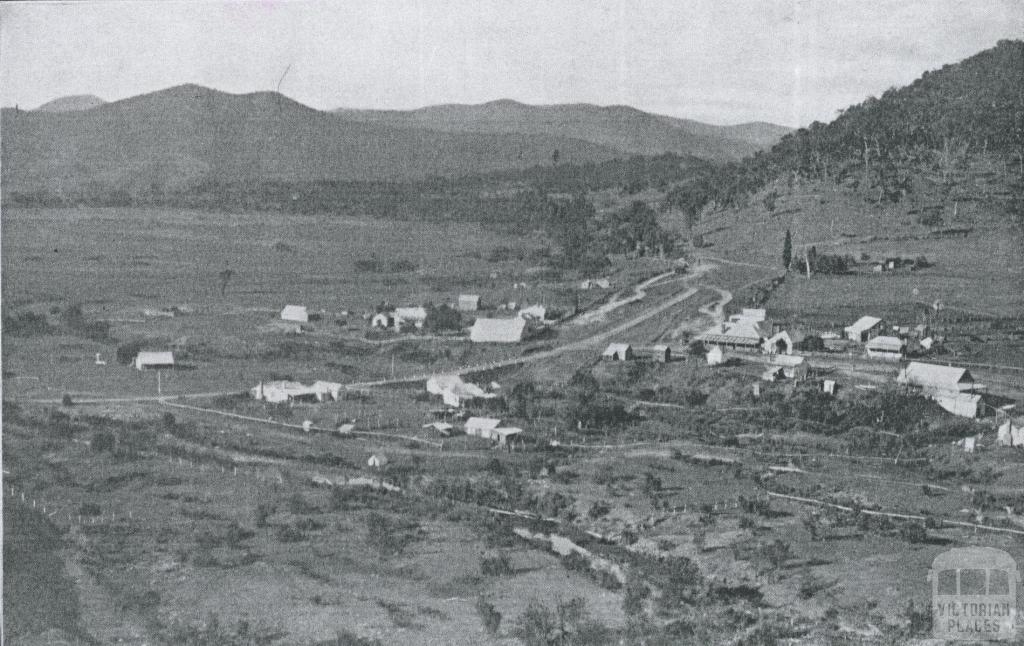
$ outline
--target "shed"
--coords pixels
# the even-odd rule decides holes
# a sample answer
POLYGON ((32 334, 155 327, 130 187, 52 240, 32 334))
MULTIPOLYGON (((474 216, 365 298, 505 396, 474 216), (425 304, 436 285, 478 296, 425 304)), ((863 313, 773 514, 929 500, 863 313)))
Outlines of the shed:
POLYGON ((632 348, 629 344, 623 343, 611 343, 602 354, 602 359, 617 361, 624 361, 632 359, 634 357, 632 348))
POLYGON ((271 381, 269 382, 261 382, 249 391, 252 398, 274 403, 280 403, 305 400, 312 401, 323 401, 322 391, 295 381, 271 381))
POLYGON ((523 340, 526 325, 526 321, 519 317, 504 319, 478 318, 470 330, 470 341, 478 343, 517 343, 523 340))
POLYGON ((846 338, 854 341, 863 343, 878 335, 883 324, 882 319, 871 316, 862 316, 853 324, 844 328, 846 338))
POLYGON ((393 314, 389 313, 385 313, 381 312, 374 315, 371 319, 371 327, 380 328, 390 328, 395 326, 395 318, 393 314))
POLYGON ((722 349, 720 346, 714 345, 706 354, 706 361, 709 366, 721 365, 724 361, 724 354, 722 349))
POLYGON ((464 294, 459 294, 457 302, 457 310, 465 312, 478 311, 480 304, 480 295, 464 294))
POLYGON ((440 434, 445 436, 449 436, 452 429, 454 428, 452 424, 445 422, 432 422, 423 425, 423 428, 432 428, 440 434))
POLYGON ((898 337, 890 336, 877 336, 870 340, 865 346, 868 357, 892 360, 897 360, 902 359, 906 352, 906 342, 898 337))
POLYGON ((792 355, 776 355, 772 360, 770 366, 774 368, 781 368, 783 372, 783 377, 791 379, 804 379, 807 375, 807 364, 804 357, 792 355))
POLYGON ((505 446, 509 438, 523 433, 523 429, 516 427, 498 427, 491 431, 490 439, 497 440, 499 446, 505 446))
POLYGON ((173 353, 169 351, 142 351, 137 354, 134 361, 135 368, 140 371, 146 369, 171 369, 175 365, 173 353))
POLYGON ((367 462, 368 466, 372 468, 378 469, 382 468, 388 464, 389 462, 388 458, 382 454, 374 454, 369 457, 367 462))
POLYGON ((958 416, 970 418, 976 418, 980 416, 983 410, 983 403, 980 395, 965 393, 947 393, 935 393, 931 397, 937 404, 947 411, 958 416))
POLYGON ((920 389, 926 393, 955 393, 969 391, 975 387, 975 382, 973 377, 967 369, 919 362, 911 362, 897 375, 897 383, 920 389))
POLYGON ((335 382, 320 381, 318 380, 311 386, 317 393, 318 400, 324 401, 329 397, 334 401, 338 400, 344 387, 343 384, 335 382))
POLYGON ((309 318, 307 309, 305 306, 295 305, 286 305, 280 313, 280 320, 302 323, 309 323, 309 318))

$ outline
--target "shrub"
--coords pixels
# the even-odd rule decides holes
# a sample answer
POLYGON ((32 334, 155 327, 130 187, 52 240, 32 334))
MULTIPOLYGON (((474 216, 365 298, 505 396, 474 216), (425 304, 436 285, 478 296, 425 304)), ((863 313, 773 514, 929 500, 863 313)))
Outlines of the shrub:
POLYGON ((305 533, 295 525, 289 524, 278 526, 276 533, 276 539, 283 543, 302 542, 307 538, 305 533))
POLYGON ((99 516, 102 512, 98 504, 89 502, 83 502, 80 506, 78 511, 79 515, 92 517, 93 516, 99 516))
POLYGON ((138 354, 145 346, 145 339, 133 339, 118 346, 115 355, 117 362, 123 365, 130 365, 138 354))
POLYGON ((493 604, 482 596, 478 597, 475 607, 477 614, 480 618, 488 635, 493 636, 497 636, 502 618, 501 613, 496 610, 493 604))
POLYGON ((913 543, 924 543, 927 539, 927 532, 924 524, 916 522, 904 523, 900 528, 900 535, 903 540, 913 543))
POLYGON ((627 617, 635 617, 644 613, 644 602, 650 595, 650 589, 645 583, 637 578, 632 578, 626 585, 623 601, 623 611, 627 617))
POLYGON ((390 518, 375 511, 368 514, 366 518, 367 534, 367 543, 376 548, 381 556, 397 555, 412 541, 413 537, 410 532, 410 526, 395 519, 390 518))
POLYGON ((93 434, 90 444, 93 451, 98 452, 108 452, 114 449, 116 442, 115 436, 109 431, 98 431, 93 434))
POLYGON ((599 500, 592 504, 588 512, 589 517, 596 520, 605 516, 610 512, 610 505, 605 501, 599 500))
POLYGON ((46 315, 29 312, 25 312, 15 314, 11 316, 4 316, 2 320, 2 325, 3 333, 13 336, 24 336, 45 335, 51 333, 53 328, 48 322, 46 315))
POLYGON ((257 527, 265 527, 267 523, 268 518, 276 512, 275 507, 272 503, 262 502, 257 504, 255 511, 255 523, 257 527))
POLYGON ((484 576, 498 576, 511 575, 513 572, 508 554, 503 552, 492 556, 486 556, 481 559, 481 571, 484 576))

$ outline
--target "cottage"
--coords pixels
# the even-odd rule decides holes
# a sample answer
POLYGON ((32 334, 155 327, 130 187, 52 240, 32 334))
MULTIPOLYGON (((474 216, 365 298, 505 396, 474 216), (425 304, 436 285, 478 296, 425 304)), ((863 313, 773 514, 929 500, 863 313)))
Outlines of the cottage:
POLYGON ((708 365, 711 366, 721 365, 724 361, 724 354, 722 348, 716 345, 711 348, 706 354, 706 360, 708 365))
POLYGON ((153 352, 149 351, 142 351, 137 354, 134 361, 134 365, 137 370, 154 369, 173 369, 175 364, 173 353, 168 351, 153 352))
POLYGON ((444 436, 449 436, 451 431, 454 427, 452 424, 445 422, 431 422, 423 425, 423 428, 432 428, 440 434, 444 436))
POLYGON ((492 430, 488 438, 498 442, 498 446, 506 446, 509 438, 523 434, 523 429, 516 427, 499 427, 492 430))
POLYGON ((501 420, 496 418, 480 417, 469 417, 465 423, 465 433, 468 435, 482 437, 490 437, 492 431, 500 426, 501 420))
POLYGON ((890 360, 900 360, 906 355, 906 342, 898 337, 890 336, 877 336, 870 340, 866 345, 866 352, 868 357, 890 360))
POLYGON ((389 462, 388 458, 382 454, 374 454, 370 456, 367 462, 368 466, 375 469, 380 469, 386 466, 389 462))
POLYGON ((522 318, 516 316, 515 318, 501 319, 479 318, 475 321, 470 331, 470 341, 477 343, 517 343, 523 340, 527 322, 522 318))
POLYGON ((480 304, 480 295, 462 294, 458 296, 457 307, 458 310, 464 312, 469 312, 478 311, 480 304))
POLYGON ((871 316, 863 316, 853 324, 844 328, 846 338, 860 343, 864 343, 879 335, 883 326, 883 321, 879 318, 871 316))
POLYGON ((597 279, 589 279, 582 281, 580 288, 584 290, 595 289, 609 289, 611 285, 610 280, 606 278, 601 278, 597 279))
POLYGON ((602 354, 602 359, 617 361, 624 361, 633 359, 633 352, 632 348, 629 344, 621 343, 611 343, 602 354))
POLYGON ((912 362, 897 375, 897 383, 919 389, 926 394, 941 393, 952 393, 971 392, 975 387, 975 382, 973 377, 967 369, 919 362, 912 362))
POLYGON ((309 323, 309 317, 307 309, 305 306, 293 305, 286 305, 280 313, 280 319, 284 321, 288 321, 300 323, 309 323))
POLYGON ((804 357, 791 355, 777 355, 772 358, 770 365, 771 367, 781 369, 783 378, 801 380, 807 378, 807 364, 804 357))
POLYGON ((758 351, 762 347, 763 339, 758 323, 745 320, 719 323, 698 336, 696 340, 709 344, 717 345, 734 349, 739 349, 751 351, 758 351))

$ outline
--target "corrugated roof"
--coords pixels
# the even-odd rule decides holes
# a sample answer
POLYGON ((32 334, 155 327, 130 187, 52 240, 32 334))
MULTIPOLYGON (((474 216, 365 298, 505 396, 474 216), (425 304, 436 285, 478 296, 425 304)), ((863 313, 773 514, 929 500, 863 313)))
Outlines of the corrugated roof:
POLYGON ((166 365, 174 363, 173 353, 169 351, 142 351, 137 354, 136 361, 136 365, 166 365))
POLYGON ((697 337, 698 340, 708 343, 719 343, 726 344, 759 346, 762 341, 762 335, 759 326, 754 322, 745 320, 734 322, 724 322, 713 326, 697 337))
POLYGON ((973 385, 974 379, 967 369, 963 368, 916 362, 912 362, 901 371, 897 378, 898 383, 925 388, 959 391, 964 386, 973 385))
POLYGON ((887 336, 879 336, 870 340, 866 345, 867 350, 893 352, 899 352, 905 347, 905 342, 901 339, 897 337, 887 336))
POLYGON ((306 306, 292 305, 286 305, 281 312, 280 317, 282 320, 299 322, 308 322, 308 314, 306 306))
POLYGON ((617 356, 631 351, 631 345, 624 343, 611 343, 602 354, 602 356, 607 357, 617 356))
POLYGON ((869 330, 880 323, 881 323, 881 319, 873 316, 863 316, 853 324, 844 329, 850 334, 857 334, 869 330))
POLYGON ((492 343, 514 343, 522 340, 526 325, 526 321, 519 317, 504 319, 498 319, 478 318, 471 329, 470 338, 471 342, 492 343))
POLYGON ((500 425, 501 420, 496 418, 482 417, 471 417, 466 420, 465 425, 466 429, 477 429, 490 430, 496 428, 500 425))

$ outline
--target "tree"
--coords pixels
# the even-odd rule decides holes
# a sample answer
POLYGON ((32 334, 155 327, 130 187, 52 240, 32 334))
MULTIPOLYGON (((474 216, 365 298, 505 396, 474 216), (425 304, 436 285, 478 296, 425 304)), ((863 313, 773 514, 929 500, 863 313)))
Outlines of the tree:
POLYGON ((789 269, 792 259, 792 244, 791 233, 788 228, 785 235, 782 256, 784 269, 789 269))
POLYGON ((559 161, 560 157, 560 152, 558 149, 554 149, 553 153, 552 154, 552 159, 553 165, 557 165, 559 161))
POLYGON ((488 601, 485 597, 480 596, 476 603, 476 611, 481 620, 488 635, 495 636, 498 632, 502 618, 501 613, 495 609, 494 605, 488 601))
POLYGON ((219 272, 218 276, 220 283, 220 288, 221 296, 224 296, 226 291, 227 286, 234 274, 233 270, 229 268, 225 268, 223 271, 219 272))

